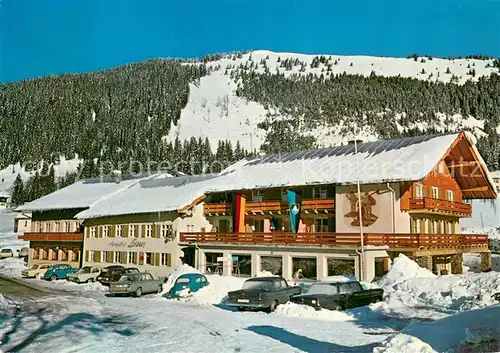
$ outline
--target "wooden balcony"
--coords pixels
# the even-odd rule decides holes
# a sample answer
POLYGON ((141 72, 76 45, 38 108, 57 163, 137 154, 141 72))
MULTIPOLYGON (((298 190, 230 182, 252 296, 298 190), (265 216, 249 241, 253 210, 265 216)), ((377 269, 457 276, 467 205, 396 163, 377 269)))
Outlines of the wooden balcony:
POLYGON ((422 198, 418 199, 410 199, 410 211, 417 211, 446 213, 458 216, 470 217, 472 214, 472 207, 470 204, 438 199, 430 198, 422 198))
POLYGON ((84 238, 83 233, 79 232, 74 233, 58 232, 51 232, 47 233, 43 232, 27 232, 22 235, 18 236, 18 240, 31 241, 55 241, 78 242, 82 242, 84 238))
MULTIPOLYGON (((247 201, 245 211, 248 214, 271 213, 282 213, 284 214, 288 212, 288 201, 272 200, 265 200, 263 201, 247 201)), ((301 205, 302 211, 306 213, 311 212, 317 212, 321 211, 324 212, 333 211, 335 207, 335 202, 334 198, 329 198, 327 199, 303 199, 301 205)), ((208 203, 204 205, 204 213, 211 215, 223 215, 231 213, 231 203, 208 203)))
MULTIPOLYGON (((279 232, 259 233, 261 232, 245 233, 180 233, 180 243, 206 243, 244 245, 252 244, 259 245, 281 244, 282 245, 312 245, 340 246, 359 247, 361 244, 360 235, 355 233, 301 233, 279 232)), ((395 234, 369 233, 364 235, 364 245, 375 246, 387 246, 391 249, 417 249, 456 248, 472 247, 477 246, 487 248, 488 242, 488 236, 475 234, 395 234)))
POLYGON ((230 214, 231 212, 231 203, 208 203, 204 204, 204 214, 215 215, 221 215, 230 214))

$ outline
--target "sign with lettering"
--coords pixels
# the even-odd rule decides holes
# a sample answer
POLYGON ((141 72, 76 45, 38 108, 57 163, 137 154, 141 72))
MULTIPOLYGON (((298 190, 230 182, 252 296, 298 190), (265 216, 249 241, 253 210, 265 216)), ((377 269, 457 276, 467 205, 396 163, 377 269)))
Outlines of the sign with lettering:
POLYGON ((120 240, 114 240, 107 244, 111 247, 116 248, 144 248, 146 243, 145 241, 141 241, 138 239, 132 238, 134 239, 128 240, 124 240, 126 239, 120 240))

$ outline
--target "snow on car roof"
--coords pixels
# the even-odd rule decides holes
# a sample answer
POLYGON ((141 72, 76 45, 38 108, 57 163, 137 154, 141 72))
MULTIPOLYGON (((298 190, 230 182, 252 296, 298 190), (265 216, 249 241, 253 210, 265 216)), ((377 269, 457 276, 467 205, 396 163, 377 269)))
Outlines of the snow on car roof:
POLYGON ((319 282, 330 283, 340 283, 353 282, 357 282, 357 281, 356 277, 349 275, 334 275, 336 276, 331 276, 325 277, 320 279, 319 282))

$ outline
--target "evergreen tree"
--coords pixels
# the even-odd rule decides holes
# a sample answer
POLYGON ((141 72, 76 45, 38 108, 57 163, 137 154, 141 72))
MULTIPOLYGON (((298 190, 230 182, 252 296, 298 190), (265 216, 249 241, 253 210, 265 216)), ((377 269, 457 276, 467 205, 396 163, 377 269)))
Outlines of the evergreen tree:
POLYGON ((24 184, 23 182, 20 174, 18 174, 15 180, 12 188, 11 201, 14 206, 18 206, 23 204, 25 200, 24 188, 24 184))

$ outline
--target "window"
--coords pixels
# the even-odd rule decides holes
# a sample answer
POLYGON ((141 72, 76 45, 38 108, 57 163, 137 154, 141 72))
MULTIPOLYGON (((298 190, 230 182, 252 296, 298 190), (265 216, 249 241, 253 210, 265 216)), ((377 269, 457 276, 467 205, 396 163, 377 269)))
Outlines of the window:
POLYGON ((283 189, 281 191, 281 200, 284 201, 288 201, 288 191, 283 189))
POLYGON ((172 225, 170 224, 162 224, 161 227, 161 235, 164 239, 165 238, 169 236, 172 234, 172 225))
POLYGON ((51 225, 48 221, 45 225, 45 228, 46 232, 51 232, 51 225))
POLYGON ((185 226, 187 227, 187 232, 194 232, 195 230, 194 225, 189 225, 185 226))
POLYGON ((109 227, 110 226, 107 225, 103 226, 103 237, 107 238, 108 236, 109 238, 109 227))
POLYGON ((25 219, 24 223, 24 227, 27 227, 28 223, 25 219))
POLYGON ((127 252, 116 252, 114 253, 118 253, 119 263, 126 264, 128 259, 127 252))
POLYGON ((446 223, 447 229, 447 233, 449 234, 453 234, 455 233, 454 228, 454 222, 450 222, 452 221, 446 223))
POLYGON ((322 218, 324 219, 316 219, 315 222, 315 231, 318 232, 328 232, 328 219, 326 218, 322 218))
POLYGON ((39 259, 39 254, 40 248, 34 248, 32 254, 32 259, 39 259))
POLYGON ((255 201, 263 201, 263 199, 264 195, 263 190, 256 190, 252 191, 252 200, 255 201))
POLYGON ((101 251, 101 262, 107 262, 107 251, 101 251))
POLYGON ((423 189, 423 185, 421 184, 416 184, 415 187, 415 197, 416 199, 420 199, 424 197, 423 189))
POLYGON ((325 187, 313 187, 313 198, 316 199, 326 199, 327 197, 327 188, 325 187))
POLYGON ((455 201, 454 194, 455 193, 451 190, 447 190, 446 193, 446 199, 449 201, 453 201, 451 202, 455 201))
POLYGON ((153 257, 151 252, 146 252, 145 255, 145 264, 149 265, 153 265, 153 257))
POLYGON ((96 227, 91 227, 90 230, 90 236, 91 238, 95 238, 96 236, 96 227))
POLYGON ((94 251, 92 250, 90 250, 88 254, 88 258, 87 261, 92 261, 93 263, 94 259, 94 251))
POLYGON ((122 225, 117 225, 115 229, 115 236, 117 237, 121 237, 122 235, 122 225))
POLYGON ((119 256, 120 252, 116 251, 114 251, 113 254, 113 263, 119 263, 119 256))
POLYGON ((69 223, 67 222, 62 222, 62 228, 63 232, 69 232, 69 223))
POLYGON ((262 219, 258 220, 254 220, 253 223, 253 231, 256 232, 264 232, 264 220, 262 219))
POLYGON ((147 224, 146 227, 146 232, 145 236, 148 237, 152 237, 152 226, 151 224, 147 224))
POLYGON ((127 263, 130 264, 137 264, 137 252, 128 252, 127 255, 127 263))
POLYGON ((60 226, 61 228, 60 222, 56 221, 55 224, 55 232, 60 232, 61 230, 60 226))
POLYGON ((168 253, 163 253, 161 254, 161 258, 160 265, 163 266, 170 266, 170 264, 169 257, 172 256, 168 253))
POLYGON ((439 199, 439 188, 433 186, 431 190, 432 192, 432 198, 437 199, 439 199))
POLYGON ((129 225, 129 237, 135 237, 137 236, 135 230, 135 226, 133 225, 129 225))

